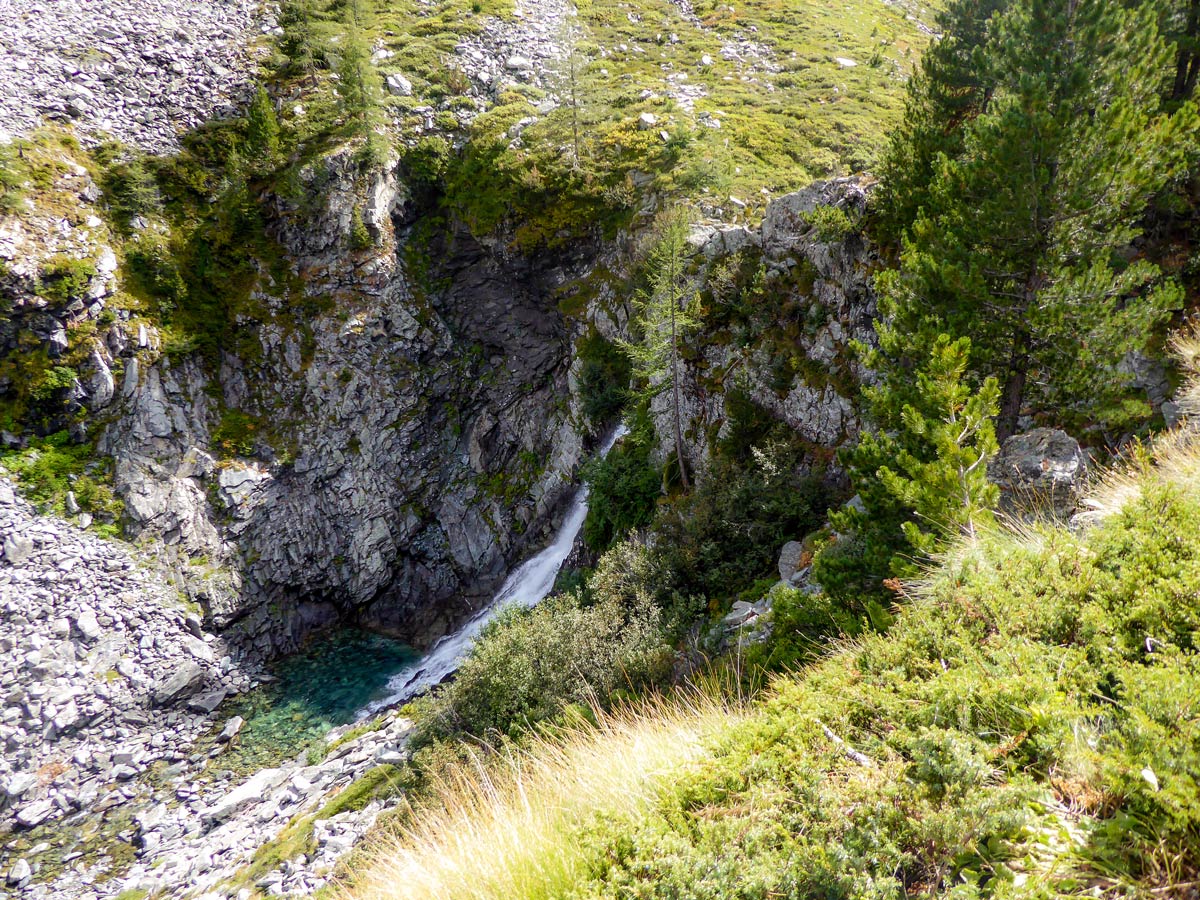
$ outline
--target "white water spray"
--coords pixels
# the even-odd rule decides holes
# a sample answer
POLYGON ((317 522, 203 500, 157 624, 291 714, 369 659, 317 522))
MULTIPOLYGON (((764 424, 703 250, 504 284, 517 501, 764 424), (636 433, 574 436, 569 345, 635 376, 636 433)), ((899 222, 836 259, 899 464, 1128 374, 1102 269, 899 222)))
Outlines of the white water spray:
MULTIPOLYGON (((455 672, 470 650, 481 631, 504 609, 517 605, 529 608, 541 602, 551 591, 561 568, 572 548, 588 512, 586 485, 580 487, 572 499, 562 524, 549 545, 512 571, 492 600, 457 631, 439 639, 422 659, 392 676, 388 682, 385 696, 369 704, 356 716, 360 720, 385 708, 402 703, 440 683, 455 672)), ((599 453, 602 458, 629 429, 621 425, 601 445, 599 453)))

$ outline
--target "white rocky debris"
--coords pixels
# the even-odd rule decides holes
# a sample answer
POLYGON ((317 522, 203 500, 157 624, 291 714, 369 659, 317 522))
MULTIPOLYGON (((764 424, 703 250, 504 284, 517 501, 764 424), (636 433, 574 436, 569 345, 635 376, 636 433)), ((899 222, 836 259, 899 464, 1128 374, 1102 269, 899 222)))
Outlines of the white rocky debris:
MULTIPOLYGON (((215 635, 198 639, 186 629, 186 613, 167 574, 123 545, 104 540, 66 521, 37 515, 30 505, 18 497, 9 482, 0 477, 0 536, 6 548, 0 571, 0 692, 4 699, 0 723, 0 823, 30 828, 137 802, 145 790, 133 783, 157 764, 185 765, 193 740, 211 725, 209 717, 173 705, 207 683, 235 693, 254 683, 215 635), (201 666, 190 643, 202 646, 209 661, 201 666), (150 706, 156 696, 164 703, 160 709, 150 706), (186 686, 174 683, 186 672, 186 686)), ((16 864, 0 846, 0 868, 16 864)))
POLYGON ((106 135, 151 151, 171 150, 176 146, 178 134, 237 104, 245 93, 254 61, 247 47, 252 39, 275 25, 260 15, 258 0, 8 0, 0 5, 0 122, 9 133, 26 133, 45 121, 73 123, 86 138, 96 142, 106 135))
MULTIPOLYGON (((215 741, 196 742, 221 722, 212 712, 224 696, 253 686, 250 666, 232 657, 221 639, 206 633, 199 618, 180 605, 171 574, 125 545, 101 539, 71 523, 37 514, 0 476, 0 539, 22 550, 0 564, 0 693, 5 699, 0 725, 0 829, 16 830, 0 841, 0 898, 8 887, 29 898, 110 898, 129 888, 172 897, 212 890, 231 878, 298 813, 312 814, 371 768, 405 761, 411 722, 386 714, 376 729, 346 742, 318 764, 298 759, 242 779, 221 770, 221 757, 245 724, 240 717, 229 718, 215 741), (69 857, 61 871, 48 879, 44 870, 49 843, 19 839, 33 828, 96 830, 120 810, 133 827, 113 838, 136 847, 137 861, 112 879, 97 878, 107 866, 69 857)), ((322 819, 315 829, 317 851, 308 859, 289 860, 260 886, 275 893, 306 894, 323 886, 338 859, 358 841, 392 799, 322 819)))

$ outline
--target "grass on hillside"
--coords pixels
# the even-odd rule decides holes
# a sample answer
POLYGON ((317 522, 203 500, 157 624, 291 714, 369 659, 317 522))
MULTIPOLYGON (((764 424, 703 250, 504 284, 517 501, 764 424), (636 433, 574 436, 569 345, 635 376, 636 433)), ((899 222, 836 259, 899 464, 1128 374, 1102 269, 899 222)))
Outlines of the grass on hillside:
POLYGON ((720 701, 697 695, 670 703, 657 703, 604 716, 597 727, 566 728, 555 739, 534 739, 530 753, 508 753, 499 761, 451 769, 428 788, 429 805, 410 815, 400 837, 383 839, 373 850, 375 862, 349 893, 356 898, 454 898, 460 900, 497 897, 546 898, 565 895, 591 871, 590 846, 571 839, 578 826, 598 813, 615 828, 629 827, 653 807, 663 775, 692 771, 706 755, 713 736, 737 722, 740 714, 720 701))
MULTIPOLYGON (((755 0, 737 5, 701 0, 690 17, 669 0, 577 0, 575 85, 570 87, 566 63, 550 60, 540 89, 510 74, 490 88, 486 111, 457 48, 496 19, 516 21, 510 0, 374 0, 359 21, 368 44, 392 54, 374 67, 375 125, 391 122, 412 180, 437 183, 446 207, 479 234, 512 230, 517 247, 551 246, 596 227, 626 226, 650 193, 706 200, 728 218, 754 214, 772 195, 796 189, 816 178, 870 168, 902 113, 904 85, 927 41, 916 20, 933 21, 932 4, 911 17, 903 9, 871 0, 849 0, 833 5, 815 0, 755 0), (412 96, 389 96, 382 89, 384 75, 402 73, 413 85, 412 96), (639 115, 655 115, 654 127, 639 127, 639 115), (559 104, 550 112, 542 105, 549 93, 559 104)), ((357 133, 342 121, 331 69, 279 61, 274 93, 305 100, 281 104, 284 143, 301 147, 298 160, 357 133)), ((312 14, 327 63, 335 60, 347 28, 336 6, 316 5, 312 14)))
POLYGON ((1183 433, 1166 438, 1104 483, 1092 500, 1097 523, 1082 533, 1048 525, 985 534, 955 551, 917 587, 891 632, 862 639, 801 672, 778 680, 767 698, 737 716, 662 703, 638 718, 627 713, 504 760, 498 775, 481 766, 452 773, 430 803, 408 818, 409 827, 377 843, 372 861, 340 888, 342 900, 390 900, 394 898, 712 898, 824 897, 1195 896, 1200 872, 1200 445, 1183 433))

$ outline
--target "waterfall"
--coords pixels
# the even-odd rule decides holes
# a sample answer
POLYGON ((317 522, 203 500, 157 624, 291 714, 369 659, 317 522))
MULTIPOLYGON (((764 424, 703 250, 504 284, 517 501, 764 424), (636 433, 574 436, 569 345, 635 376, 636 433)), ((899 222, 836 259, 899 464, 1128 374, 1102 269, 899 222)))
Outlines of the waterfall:
MULTIPOLYGON (((549 594, 587 516, 587 488, 585 484, 576 491, 561 525, 548 546, 513 570, 490 602, 455 632, 439 639, 426 655, 416 663, 401 670, 389 679, 384 696, 366 706, 356 717, 361 720, 384 708, 402 703, 438 684, 454 673, 473 645, 480 632, 506 608, 517 605, 528 608, 536 605, 549 594)), ((628 430, 622 423, 602 444, 599 453, 602 458, 628 430)))

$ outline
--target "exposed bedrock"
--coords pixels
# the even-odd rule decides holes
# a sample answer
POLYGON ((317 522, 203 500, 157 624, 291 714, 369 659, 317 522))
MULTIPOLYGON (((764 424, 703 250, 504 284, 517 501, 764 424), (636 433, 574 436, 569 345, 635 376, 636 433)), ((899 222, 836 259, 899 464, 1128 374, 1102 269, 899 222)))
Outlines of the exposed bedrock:
MULTIPOLYGON (((412 194, 392 166, 366 169, 349 146, 308 164, 293 187, 296 199, 262 197, 267 229, 278 244, 278 260, 263 260, 252 292, 230 299, 233 318, 209 354, 185 353, 154 321, 113 302, 123 286, 113 236, 97 215, 98 190, 84 169, 71 167, 55 186, 57 205, 73 210, 68 221, 46 210, 0 221, 0 255, 9 265, 1 290, 13 302, 2 352, 52 345, 56 335, 88 334, 86 347, 71 347, 74 368, 59 415, 42 429, 96 437, 99 457, 110 457, 128 536, 160 540, 180 582, 205 611, 208 625, 271 655, 289 651, 314 630, 340 622, 359 622, 425 645, 444 633, 492 593, 514 562, 545 541, 569 492, 585 449, 573 344, 583 329, 627 339, 634 237, 588 241, 527 255, 513 253, 501 239, 479 241, 412 194), (92 263, 85 298, 49 299, 36 289, 39 270, 64 255, 92 263)), ((757 230, 711 223, 695 227, 689 266, 699 286, 719 268, 739 271, 735 292, 712 299, 703 332, 693 337, 680 374, 689 458, 701 473, 714 441, 725 435, 735 392, 818 448, 837 448, 859 429, 853 401, 862 374, 846 349, 851 339, 870 340, 874 303, 869 277, 878 260, 859 228, 868 189, 858 180, 841 178, 774 201, 757 230), (818 205, 843 210, 844 231, 816 227, 818 205)), ((662 395, 653 404, 661 435, 672 431, 662 395)))
POLYGON ((297 299, 264 282, 262 302, 282 315, 238 323, 213 377, 196 364, 169 366, 164 359, 126 378, 126 413, 108 428, 101 447, 117 459, 117 481, 137 530, 159 535, 188 556, 230 560, 239 576, 190 579, 216 627, 237 629, 271 652, 286 651, 311 630, 342 620, 357 620, 422 644, 436 638, 496 587, 513 561, 551 527, 583 450, 571 421, 567 382, 571 337, 550 296, 555 287, 585 271, 592 248, 541 260, 506 255, 483 246, 463 231, 417 241, 408 231, 421 217, 392 173, 361 177, 349 152, 318 162, 327 201, 316 213, 278 201, 274 229, 308 298, 319 298, 320 313, 308 321, 290 322, 282 312, 297 299), (224 409, 252 415, 272 436, 250 457, 213 462, 213 431, 224 409), (356 205, 378 243, 372 252, 347 252, 346 239, 356 205))

